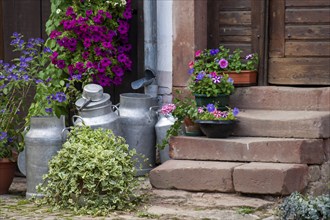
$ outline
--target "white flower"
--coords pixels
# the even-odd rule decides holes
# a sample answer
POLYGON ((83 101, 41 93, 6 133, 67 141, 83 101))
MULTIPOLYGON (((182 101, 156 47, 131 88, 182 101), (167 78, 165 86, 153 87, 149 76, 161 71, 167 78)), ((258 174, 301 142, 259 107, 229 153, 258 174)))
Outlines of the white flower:
POLYGON ((61 11, 61 9, 57 9, 56 12, 56 14, 59 14, 61 11))
POLYGON ((110 1, 106 1, 107 4, 110 4, 110 1))
POLYGON ((126 5, 126 0, 121 0, 121 4, 124 5, 126 5))

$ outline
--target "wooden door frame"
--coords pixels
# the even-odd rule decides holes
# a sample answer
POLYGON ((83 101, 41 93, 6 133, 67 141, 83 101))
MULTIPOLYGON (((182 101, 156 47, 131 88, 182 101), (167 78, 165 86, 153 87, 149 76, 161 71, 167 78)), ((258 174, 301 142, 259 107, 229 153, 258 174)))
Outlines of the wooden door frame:
POLYGON ((268 35, 268 31, 269 23, 268 25, 269 17, 269 0, 251 0, 251 18, 252 40, 252 51, 257 52, 259 56, 258 79, 258 86, 264 86, 268 84, 268 46, 269 40, 268 35))
POLYGON ((0 19, 0 60, 3 60, 4 58, 4 40, 3 25, 3 13, 2 0, 0 0, 0 10, 1 14, 0 19))

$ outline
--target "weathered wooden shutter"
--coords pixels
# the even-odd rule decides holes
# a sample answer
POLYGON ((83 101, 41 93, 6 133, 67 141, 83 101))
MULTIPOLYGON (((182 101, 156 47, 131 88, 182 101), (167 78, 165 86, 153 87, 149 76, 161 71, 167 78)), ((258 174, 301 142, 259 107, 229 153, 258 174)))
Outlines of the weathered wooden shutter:
POLYGON ((285 85, 330 85, 330 0, 270 0, 270 26, 269 71, 268 81, 272 84, 285 85))

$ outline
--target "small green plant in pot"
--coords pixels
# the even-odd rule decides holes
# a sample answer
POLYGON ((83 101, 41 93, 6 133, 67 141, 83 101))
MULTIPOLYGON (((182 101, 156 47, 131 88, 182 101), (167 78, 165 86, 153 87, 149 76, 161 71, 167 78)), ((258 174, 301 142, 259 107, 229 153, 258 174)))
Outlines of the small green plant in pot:
POLYGON ((196 123, 199 124, 202 131, 207 137, 212 138, 225 138, 232 134, 237 122, 237 116, 239 112, 239 109, 235 107, 234 109, 227 107, 227 111, 219 110, 215 104, 210 103, 206 106, 202 107, 198 107, 198 111, 196 123))
POLYGON ((49 163, 49 173, 44 176, 44 184, 38 186, 38 191, 46 196, 42 199, 47 203, 59 207, 71 209, 78 213, 98 215, 105 215, 114 210, 129 210, 135 207, 141 200, 139 195, 135 193, 138 185, 138 180, 134 177, 136 172, 133 158, 136 154, 135 150, 130 150, 123 137, 115 136, 111 130, 98 129, 94 130, 86 126, 72 128, 67 139, 62 148, 58 153, 49 163))
POLYGON ((158 148, 162 149, 168 144, 168 140, 173 136, 178 136, 181 132, 187 134, 187 127, 195 125, 194 120, 197 119, 197 109, 196 104, 194 100, 190 98, 178 99, 180 98, 175 98, 172 104, 166 104, 161 108, 160 112, 166 117, 174 117, 175 121, 173 125, 167 130, 165 139, 163 140, 162 144, 157 144, 158 148), (185 127, 184 132, 181 130, 182 126, 184 126, 185 127))

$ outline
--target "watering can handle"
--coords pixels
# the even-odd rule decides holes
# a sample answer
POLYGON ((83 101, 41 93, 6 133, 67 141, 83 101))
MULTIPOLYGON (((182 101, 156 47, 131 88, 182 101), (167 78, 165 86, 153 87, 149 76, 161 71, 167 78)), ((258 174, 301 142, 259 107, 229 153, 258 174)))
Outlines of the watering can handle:
POLYGON ((82 117, 77 115, 73 115, 72 118, 72 123, 75 124, 75 118, 77 118, 81 120, 83 125, 86 125, 85 122, 82 117))

